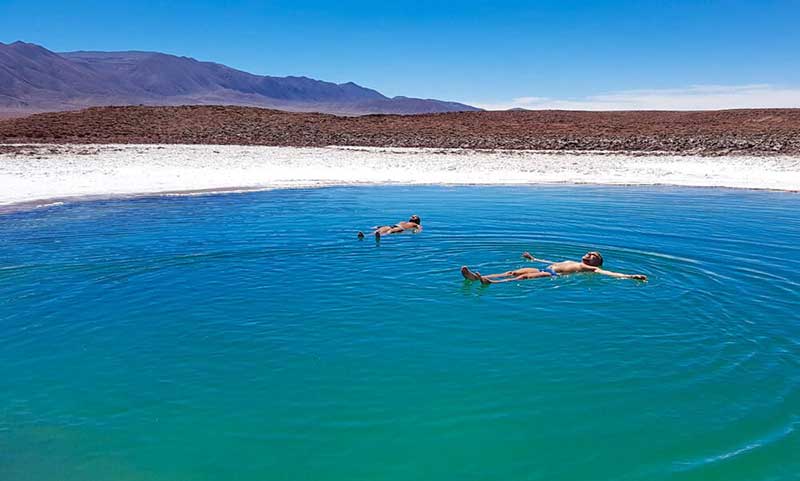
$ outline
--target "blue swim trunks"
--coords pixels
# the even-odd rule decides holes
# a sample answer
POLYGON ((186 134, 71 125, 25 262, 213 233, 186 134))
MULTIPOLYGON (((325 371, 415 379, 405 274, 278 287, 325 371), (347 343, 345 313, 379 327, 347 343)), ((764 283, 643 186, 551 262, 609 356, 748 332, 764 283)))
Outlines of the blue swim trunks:
POLYGON ((559 275, 552 267, 549 266, 540 270, 543 272, 549 273, 551 276, 555 277, 559 275))

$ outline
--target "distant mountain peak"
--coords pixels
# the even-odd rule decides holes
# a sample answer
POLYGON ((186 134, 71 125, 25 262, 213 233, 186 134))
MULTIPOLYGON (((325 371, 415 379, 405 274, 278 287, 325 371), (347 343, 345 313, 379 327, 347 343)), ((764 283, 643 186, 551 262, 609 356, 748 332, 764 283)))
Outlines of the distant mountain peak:
POLYGON ((401 96, 389 98, 377 91, 349 82, 339 84, 300 76, 277 77, 256 75, 215 63, 158 52, 138 51, 79 51, 55 53, 35 44, 17 41, 7 45, 0 42, 0 108, 25 109, 40 111, 70 110, 84 107, 106 105, 167 105, 218 104, 256 106, 293 111, 312 111, 343 114, 393 113, 405 114, 480 110, 467 105, 430 99, 418 99, 401 96))

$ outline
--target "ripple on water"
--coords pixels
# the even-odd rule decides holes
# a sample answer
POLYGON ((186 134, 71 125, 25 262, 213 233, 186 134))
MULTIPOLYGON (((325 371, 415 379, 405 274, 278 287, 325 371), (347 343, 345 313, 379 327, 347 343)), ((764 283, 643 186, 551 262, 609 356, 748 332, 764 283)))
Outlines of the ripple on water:
POLYGON ((567 187, 440 188, 399 186, 316 189, 213 196, 98 201, 9 214, 0 225, 0 378, 0 452, 13 445, 17 464, 8 480, 24 479, 48 435, 31 434, 34 426, 68 430, 63 442, 49 438, 48 450, 64 460, 65 479, 110 478, 111 470, 86 461, 100 457, 139 467, 152 479, 196 478, 196 459, 208 459, 208 472, 219 478, 262 479, 267 472, 289 479, 372 479, 388 472, 440 479, 465 479, 481 473, 492 479, 672 479, 675 475, 740 479, 787 479, 800 468, 795 458, 800 400, 800 332, 796 314, 800 299, 800 277, 786 260, 800 255, 796 195, 696 189, 567 187), (458 268, 465 264, 487 274, 532 265, 519 257, 524 250, 546 259, 578 258, 589 249, 603 252, 607 269, 648 274, 649 283, 581 275, 489 286, 462 280, 458 268), (379 222, 397 222, 414 212, 423 216, 423 233, 357 241, 354 232, 379 222), (145 445, 157 438, 160 451, 176 453, 167 463, 145 445))

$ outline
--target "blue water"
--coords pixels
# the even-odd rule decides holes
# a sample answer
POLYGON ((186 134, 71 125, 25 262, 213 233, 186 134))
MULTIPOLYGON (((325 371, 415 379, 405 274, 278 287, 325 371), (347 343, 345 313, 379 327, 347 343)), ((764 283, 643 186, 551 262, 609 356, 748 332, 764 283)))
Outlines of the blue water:
POLYGON ((800 194, 700 189, 581 187, 357 187, 77 203, 0 216, 0 480, 612 480, 796 480, 800 475, 800 194), (648 274, 650 283, 585 275, 488 286, 463 281, 457 269, 465 263, 486 273, 528 265, 518 257, 525 249, 547 259, 577 258, 589 249, 602 251, 608 269, 648 274), (404 219, 413 212, 422 216, 423 233, 357 241, 355 230, 404 219))

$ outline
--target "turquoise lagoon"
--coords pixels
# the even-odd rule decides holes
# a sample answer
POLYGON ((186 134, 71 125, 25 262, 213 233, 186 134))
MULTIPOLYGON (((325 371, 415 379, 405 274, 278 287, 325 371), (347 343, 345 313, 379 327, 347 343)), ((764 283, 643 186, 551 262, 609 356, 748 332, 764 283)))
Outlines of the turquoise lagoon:
POLYGON ((792 193, 656 187, 536 186, 514 187, 426 187, 370 186, 82 202, 0 216, 0 476, 1 480, 460 480, 790 480, 800 478, 800 196, 792 193), (602 251, 609 269, 648 274, 648 283, 584 275, 484 287, 461 279, 458 268, 465 264, 487 273, 527 265, 519 256, 524 249, 548 259, 577 258, 590 248, 602 251), (358 241, 354 233, 377 223, 400 221, 415 212, 423 218, 423 233, 358 241))

